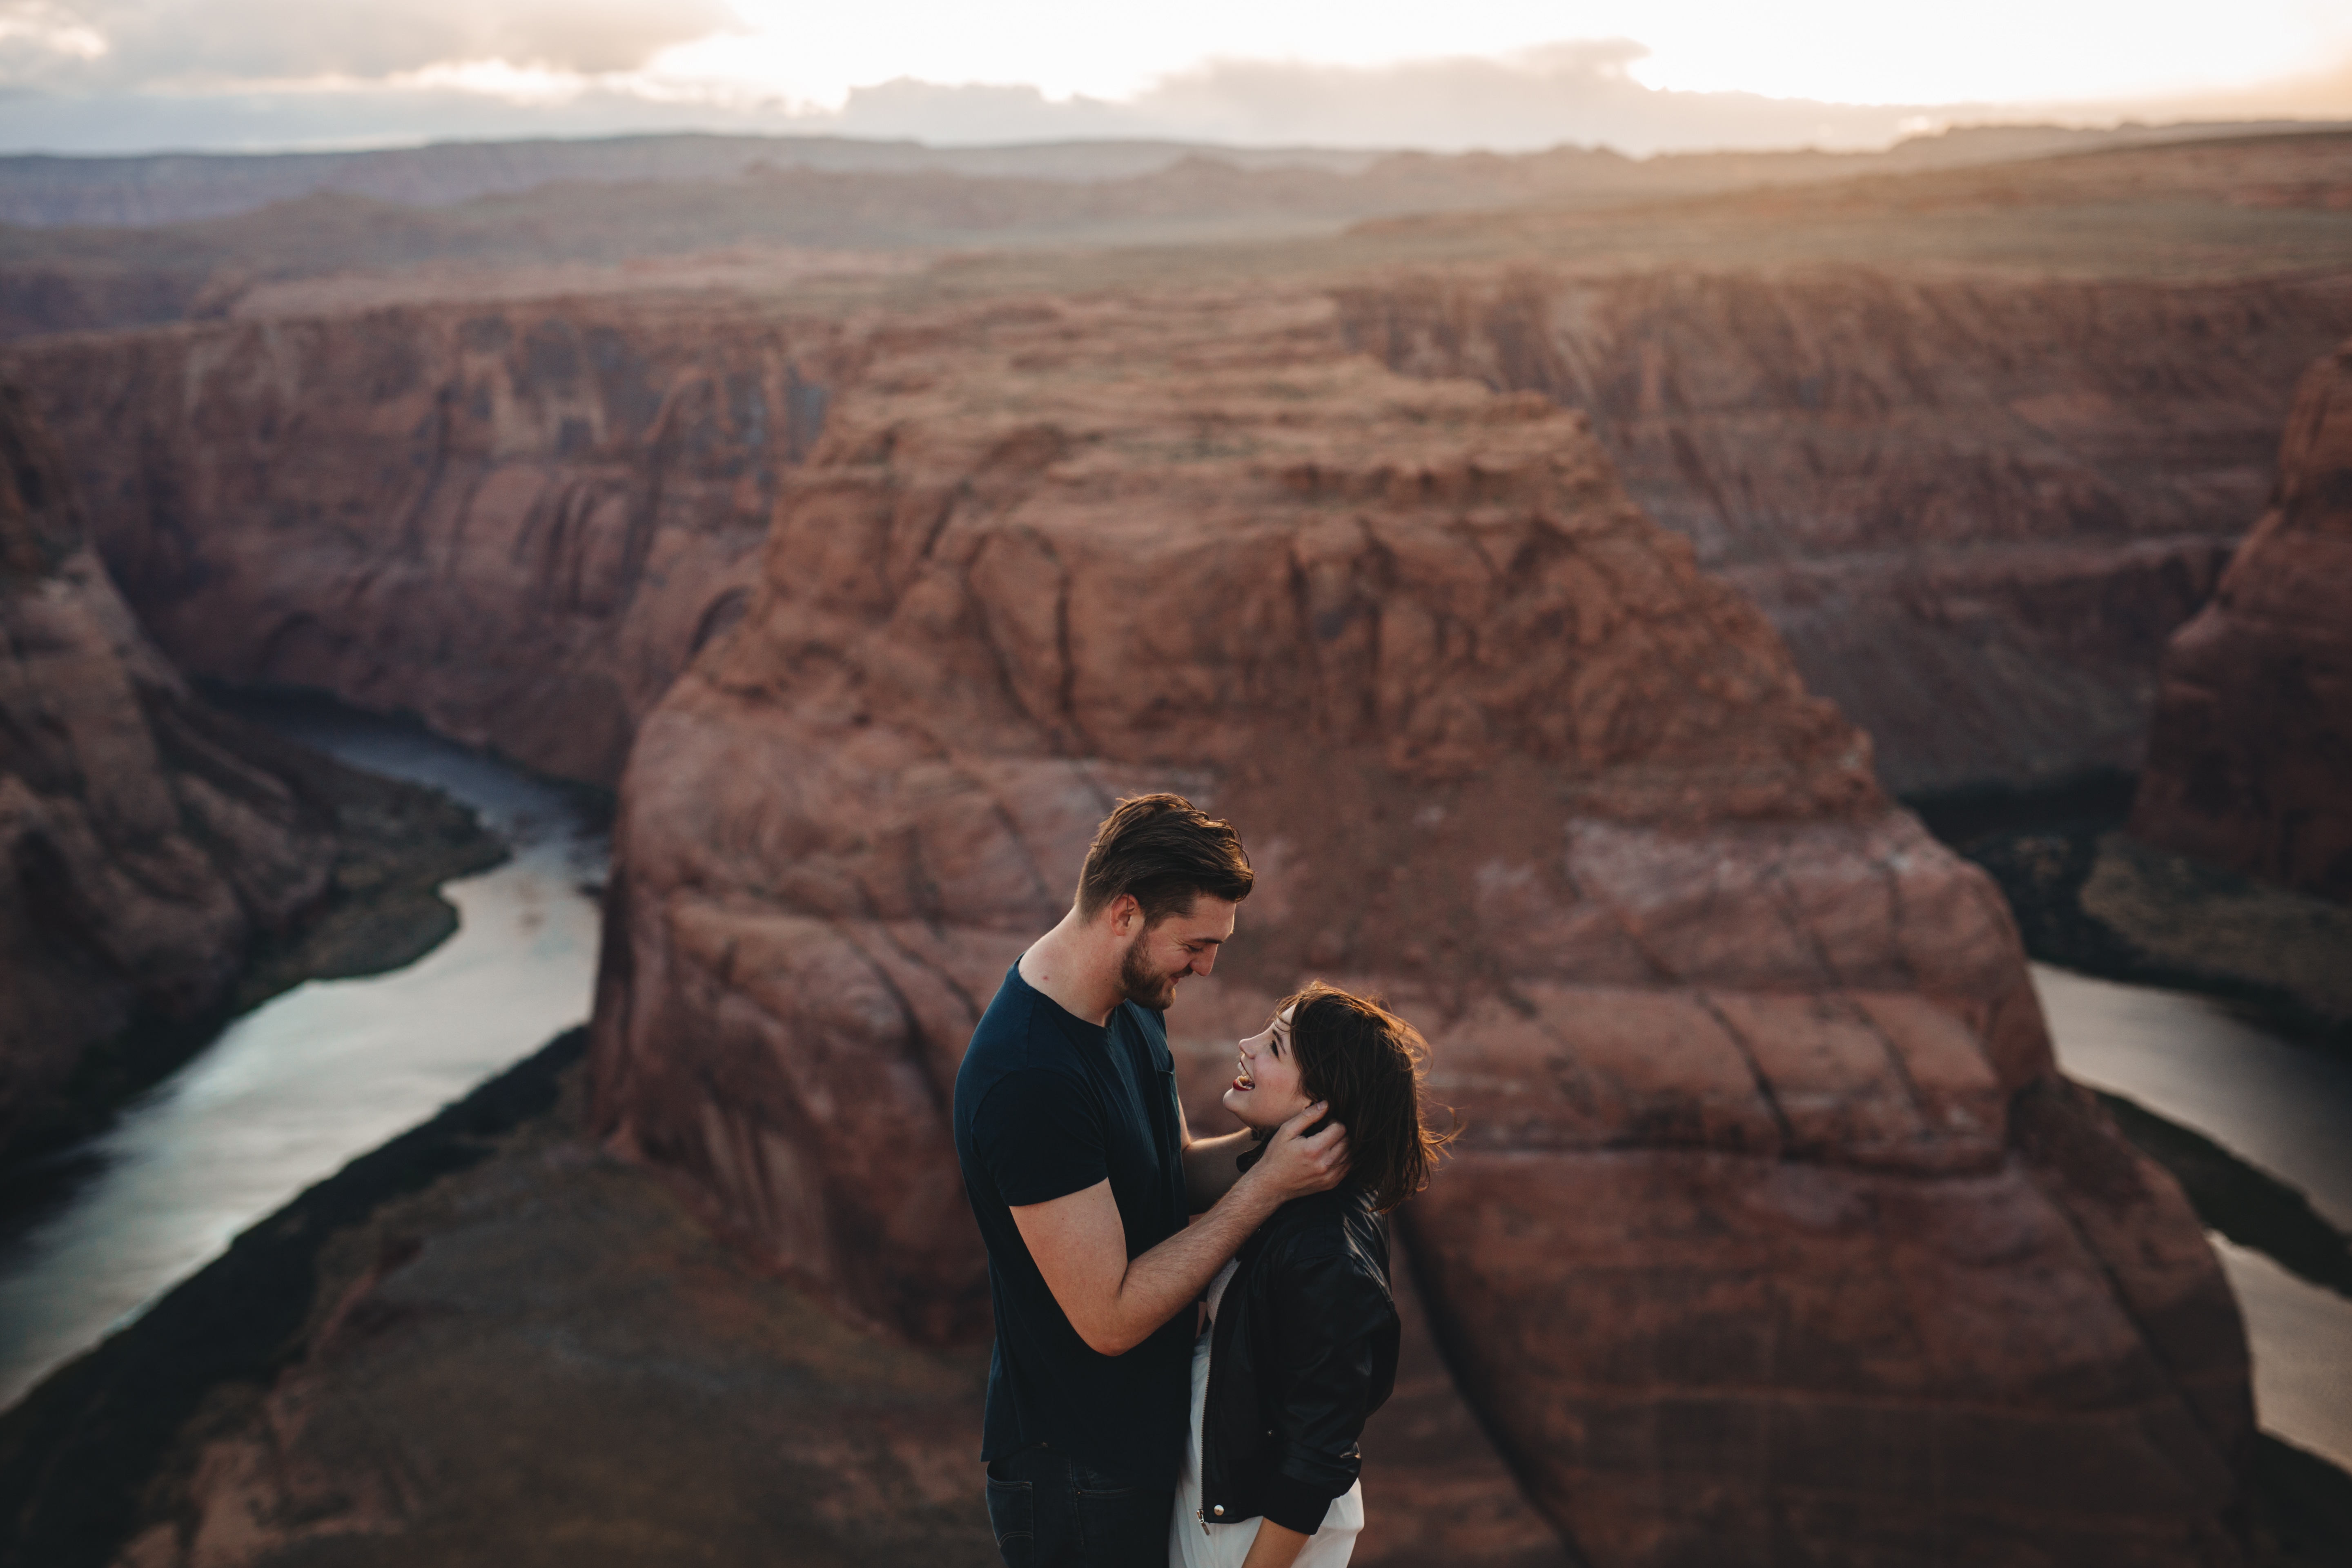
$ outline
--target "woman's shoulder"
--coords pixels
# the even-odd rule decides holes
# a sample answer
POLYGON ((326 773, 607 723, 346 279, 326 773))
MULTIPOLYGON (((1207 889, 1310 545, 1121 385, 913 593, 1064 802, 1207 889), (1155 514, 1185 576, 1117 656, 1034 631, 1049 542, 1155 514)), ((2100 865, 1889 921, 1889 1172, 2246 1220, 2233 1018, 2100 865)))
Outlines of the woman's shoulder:
POLYGON ((1371 1210, 1370 1195, 1347 1185, 1335 1190, 1295 1199, 1283 1205, 1267 1223, 1265 1255, 1288 1267, 1320 1262, 1351 1262, 1375 1271, 1385 1285, 1389 1254, 1387 1220, 1371 1210))
POLYGON ((1398 1321, 1390 1272, 1386 1222, 1363 1205, 1337 1194, 1325 1194, 1285 1206, 1300 1210, 1271 1235, 1255 1269, 1253 1293, 1267 1303, 1274 1323, 1310 1324, 1318 1335, 1343 1338, 1394 1331, 1398 1321))

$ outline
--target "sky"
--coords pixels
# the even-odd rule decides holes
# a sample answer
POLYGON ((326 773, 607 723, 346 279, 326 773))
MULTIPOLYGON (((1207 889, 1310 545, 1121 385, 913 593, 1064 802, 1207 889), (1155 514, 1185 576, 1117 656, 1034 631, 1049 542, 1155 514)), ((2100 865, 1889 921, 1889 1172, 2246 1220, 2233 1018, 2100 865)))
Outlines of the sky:
POLYGON ((112 152, 411 144, 430 140, 690 129, 906 136, 948 144, 1139 135, 1236 143, 1520 150, 1572 142, 1633 152, 1738 146, 1874 146, 1954 122, 2352 117, 2352 5, 2343 0, 2235 0, 2227 7, 2170 0, 1975 0, 1968 5, 1873 0, 1471 0, 1385 7, 1351 0, 1201 0, 1149 8, 1083 0, 0 0, 0 151, 112 152))

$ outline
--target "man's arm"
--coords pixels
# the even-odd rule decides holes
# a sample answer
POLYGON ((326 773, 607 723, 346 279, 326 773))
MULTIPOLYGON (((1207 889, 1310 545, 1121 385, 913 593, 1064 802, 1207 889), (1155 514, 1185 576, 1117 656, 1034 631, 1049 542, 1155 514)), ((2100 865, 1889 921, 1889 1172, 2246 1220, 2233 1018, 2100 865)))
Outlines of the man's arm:
POLYGON ((1124 1230, 1108 1180, 1048 1202, 1011 1208, 1012 1216, 1057 1303, 1087 1345, 1103 1355, 1123 1354, 1199 1297, 1217 1270, 1282 1202, 1336 1185, 1347 1170, 1345 1131, 1336 1122, 1307 1139, 1301 1131, 1328 1109, 1318 1103, 1286 1123, 1268 1145, 1266 1154, 1211 1208, 1182 1231, 1131 1260, 1127 1256, 1124 1230))
POLYGON ((1196 1140, 1192 1134, 1180 1100, 1178 1107, 1189 1214, 1199 1215, 1210 1209, 1233 1187, 1239 1176, 1237 1159, 1249 1146, 1251 1133, 1245 1129, 1232 1134, 1196 1140))

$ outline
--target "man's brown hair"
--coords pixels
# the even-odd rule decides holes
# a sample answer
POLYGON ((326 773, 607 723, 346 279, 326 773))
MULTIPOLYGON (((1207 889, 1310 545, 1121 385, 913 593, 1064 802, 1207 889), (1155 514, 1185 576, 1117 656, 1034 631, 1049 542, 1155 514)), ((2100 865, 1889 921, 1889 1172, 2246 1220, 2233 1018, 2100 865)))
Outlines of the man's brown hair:
POLYGON ((1248 896, 1255 875, 1234 829, 1225 821, 1211 818, 1180 795, 1163 793, 1122 799, 1097 829, 1081 872, 1077 900, 1080 915, 1089 917, 1123 894, 1136 897, 1148 928, 1171 915, 1188 913, 1202 892, 1236 904, 1248 896))
POLYGON ((1412 1026, 1378 1003, 1315 981, 1279 1004, 1276 1013, 1288 1012, 1289 1042, 1307 1096, 1328 1103, 1328 1117, 1347 1128, 1350 1183, 1371 1195, 1376 1211, 1386 1214, 1425 1187, 1454 1129, 1436 1133, 1426 1123, 1423 1089, 1429 1053, 1425 1040, 1412 1026))

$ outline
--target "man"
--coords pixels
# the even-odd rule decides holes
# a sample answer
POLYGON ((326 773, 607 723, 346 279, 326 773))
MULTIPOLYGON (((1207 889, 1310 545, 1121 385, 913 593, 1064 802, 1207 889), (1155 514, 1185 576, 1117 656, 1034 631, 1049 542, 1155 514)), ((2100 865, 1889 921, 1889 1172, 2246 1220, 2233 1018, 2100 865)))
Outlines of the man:
POLYGON ((1071 910, 1013 965, 974 1033, 957 1079, 953 1122, 966 1188, 988 1249, 996 1333, 982 1441, 991 1521, 1008 1568, 1160 1568, 1167 1561, 1170 1513, 1187 1436, 1192 1304, 1248 1236, 1286 1200, 1335 1186, 1346 1173, 1345 1132, 1336 1125, 1305 1135, 1325 1108, 1317 1104, 1282 1128, 1246 1175, 1234 1169, 1250 1134, 1195 1140, 1185 1124, 1161 1016, 1181 979, 1210 973, 1254 878, 1234 830, 1171 794, 1124 800, 1097 829, 1071 910))

